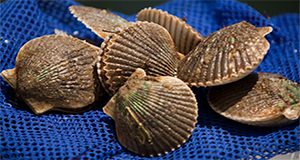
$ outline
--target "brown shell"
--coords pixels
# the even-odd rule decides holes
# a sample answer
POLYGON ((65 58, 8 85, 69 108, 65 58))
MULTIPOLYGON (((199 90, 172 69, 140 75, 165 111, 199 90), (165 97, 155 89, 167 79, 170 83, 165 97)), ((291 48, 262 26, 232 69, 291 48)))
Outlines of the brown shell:
POLYGON ((226 27, 212 34, 203 41, 180 62, 180 67, 178 70, 178 77, 187 83, 192 86, 214 86, 229 83, 240 79, 251 73, 260 64, 267 52, 270 46, 268 42, 263 36, 273 31, 271 27, 258 28, 244 21, 239 23, 226 27))
POLYGON ((95 33, 102 38, 104 38, 122 30, 127 27, 129 23, 124 19, 114 14, 107 10, 104 10, 91 7, 81 6, 70 6, 69 9, 74 16, 80 21, 93 31, 95 33))
POLYGON ((228 118, 242 123, 259 126, 279 126, 291 123, 299 118, 300 114, 300 85, 285 78, 279 75, 268 73, 259 73, 257 74, 252 74, 236 82, 221 86, 213 87, 210 90, 208 96, 208 100, 211 107, 218 113, 228 118))
POLYGON ((100 74, 100 78, 104 86, 108 91, 112 95, 125 83, 127 79, 137 68, 141 68, 145 70, 148 75, 153 76, 175 76, 177 68, 178 60, 177 53, 172 39, 166 29, 156 24, 147 22, 137 22, 126 29, 119 33, 114 35, 110 40, 106 40, 102 45, 103 49, 103 54, 101 60, 101 64, 98 65, 98 70, 100 74))
POLYGON ((69 36, 53 35, 47 35, 29 41, 21 48, 17 56, 15 69, 2 72, 2 76, 7 77, 13 77, 6 72, 14 73, 11 71, 15 71, 16 82, 12 86, 16 88, 16 93, 25 100, 36 114, 40 114, 49 110, 57 110, 69 112, 81 110, 88 105, 94 102, 96 95, 96 83, 94 77, 94 67, 96 63, 100 48, 95 47, 83 41, 69 36))
POLYGON ((190 137, 197 120, 197 104, 195 96, 189 87, 182 81, 174 77, 165 76, 157 77, 145 77, 145 72, 141 69, 137 69, 125 84, 119 90, 108 103, 104 108, 104 112, 113 118, 115 122, 117 135, 119 142, 130 151, 145 156, 155 156, 168 153, 179 147, 190 137))
POLYGON ((16 82, 17 84, 16 79, 17 79, 16 76, 16 69, 15 68, 11 69, 3 70, 1 73, 1 75, 6 82, 13 88, 15 89, 16 87, 16 82))
POLYGON ((168 30, 172 37, 178 51, 183 54, 185 55, 190 52, 193 48, 195 48, 198 43, 203 40, 203 36, 201 35, 194 29, 183 20, 179 18, 164 11, 157 9, 146 8, 146 9, 141 10, 137 15, 137 20, 142 21, 154 22, 162 26, 168 30))

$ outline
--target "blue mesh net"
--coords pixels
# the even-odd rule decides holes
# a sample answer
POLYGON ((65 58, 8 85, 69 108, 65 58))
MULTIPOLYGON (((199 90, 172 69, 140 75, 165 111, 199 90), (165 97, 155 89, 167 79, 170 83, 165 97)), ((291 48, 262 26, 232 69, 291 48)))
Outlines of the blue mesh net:
MULTIPOLYGON (((100 105, 87 112, 79 114, 64 114, 52 112, 41 116, 34 115, 23 102, 16 98, 13 90, 0 77, 0 99, 1 111, 0 115, 1 129, 1 159, 42 159, 46 157, 58 158, 95 159, 145 159, 128 151, 119 144, 116 138, 113 120, 103 113, 100 105)), ((166 155, 152 159, 186 159, 190 158, 205 159, 265 159, 277 155, 300 150, 299 145, 299 123, 280 128, 259 128, 248 126, 231 121, 218 115, 209 108, 206 99, 206 90, 194 88, 199 104, 199 114, 197 126, 189 140, 180 148, 166 155)), ((220 1, 197 1, 175 0, 157 7, 181 17, 187 17, 187 22, 204 35, 206 35, 223 27, 244 20, 248 21, 257 26, 272 26, 275 30, 267 37, 271 44, 268 54, 257 70, 281 74, 296 82, 300 83, 299 20, 299 14, 289 14, 266 18, 252 8, 244 4, 232 0, 220 1)), ((14 67, 16 54, 21 46, 30 39, 47 34, 52 34, 55 29, 59 29, 77 37, 90 40, 91 42, 99 45, 102 40, 74 18, 68 11, 68 6, 77 4, 71 0, 64 1, 60 0, 6 0, 0 4, 0 71, 14 67)), ((134 20, 135 16, 127 16, 121 15, 130 20, 134 20)))

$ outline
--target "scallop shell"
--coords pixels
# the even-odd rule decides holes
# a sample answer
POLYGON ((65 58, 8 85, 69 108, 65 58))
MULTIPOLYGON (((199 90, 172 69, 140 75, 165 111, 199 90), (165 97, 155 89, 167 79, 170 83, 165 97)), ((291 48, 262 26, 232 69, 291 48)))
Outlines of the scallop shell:
POLYGON ((263 59, 267 52, 270 46, 268 42, 264 37, 264 36, 272 31, 271 27, 258 28, 244 21, 224 28, 212 34, 204 40, 180 62, 180 67, 178 70, 178 77, 185 82, 192 86, 213 86, 220 85, 236 81, 246 76, 256 69, 263 59))
POLYGON ((17 95, 24 99, 26 102, 36 114, 40 114, 49 110, 57 110, 69 112, 74 112, 79 111, 88 105, 94 102, 95 98, 96 86, 94 75, 95 71, 95 66, 100 49, 80 40, 69 36, 55 35, 47 35, 29 41, 21 48, 16 59, 16 67, 13 69, 3 71, 1 75, 8 81, 11 86, 15 88, 17 95))
POLYGON ((146 8, 146 9, 141 10, 137 15, 137 20, 142 21, 154 22, 162 26, 168 30, 172 37, 179 52, 185 55, 190 52, 193 48, 195 48, 198 43, 203 40, 203 36, 201 35, 194 29, 183 20, 179 18, 161 10, 157 9, 146 8))
POLYGON ((279 75, 268 73, 260 73, 256 74, 252 74, 236 82, 222 86, 212 87, 209 92, 208 97, 209 104, 216 112, 230 119, 246 124, 260 126, 280 126, 288 124, 298 119, 300 115, 300 85, 285 78, 279 75))
POLYGON ((69 9, 74 16, 85 25, 89 28, 95 33, 102 38, 113 35, 113 34, 122 30, 128 26, 128 21, 114 14, 107 10, 104 10, 91 7, 81 6, 70 6, 69 9))
POLYGON ((146 73, 141 69, 137 69, 129 79, 110 100, 104 108, 104 112, 114 119, 116 126, 116 131, 119 142, 130 151, 145 156, 154 156, 164 154, 174 150, 187 141, 195 127, 197 119, 197 104, 195 96, 189 87, 182 81, 174 77, 165 76, 157 77, 145 77, 146 73))
POLYGON ((111 39, 106 41, 106 44, 102 44, 103 49, 103 53, 101 61, 101 65, 98 65, 98 70, 100 74, 100 78, 103 84, 104 88, 106 88, 109 93, 113 95, 126 81, 129 76, 138 68, 144 69, 148 75, 153 76, 175 76, 177 68, 178 61, 178 56, 172 39, 166 29, 156 24, 147 22, 137 22, 126 29, 119 33, 114 35, 111 39))

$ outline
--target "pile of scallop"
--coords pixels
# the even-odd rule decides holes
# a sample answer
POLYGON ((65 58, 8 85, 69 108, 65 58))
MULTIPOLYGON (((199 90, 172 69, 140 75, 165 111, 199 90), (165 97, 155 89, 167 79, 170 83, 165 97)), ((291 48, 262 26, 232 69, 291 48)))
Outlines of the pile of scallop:
POLYGON ((265 36, 272 31, 271 27, 256 27, 249 23, 244 21, 223 28, 205 37, 200 34, 183 20, 160 10, 150 8, 141 10, 137 16, 137 22, 130 22, 106 10, 80 6, 71 6, 70 10, 73 15, 104 40, 100 48, 60 31, 53 35, 46 35, 29 41, 21 48, 17 56, 15 68, 3 71, 2 76, 15 90, 17 95, 25 101, 36 114, 41 114, 50 110, 77 113, 90 107, 95 100, 100 100, 107 93, 112 97, 102 110, 115 121, 116 134, 119 141, 124 147, 135 153, 146 156, 155 156, 168 153, 181 146, 190 136, 197 122, 198 108, 196 98, 190 87, 208 87, 208 101, 212 109, 222 116, 245 124, 259 126, 280 126, 288 124, 297 120, 300 114, 300 85, 279 75, 268 73, 252 73, 262 61, 270 46, 265 36))

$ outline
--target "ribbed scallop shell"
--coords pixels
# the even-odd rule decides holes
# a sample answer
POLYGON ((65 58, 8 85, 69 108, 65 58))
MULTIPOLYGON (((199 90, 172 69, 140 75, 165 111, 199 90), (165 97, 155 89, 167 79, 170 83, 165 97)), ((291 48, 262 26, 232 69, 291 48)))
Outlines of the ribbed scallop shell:
POLYGON ((299 118, 300 114, 300 85, 285 78, 279 75, 268 73, 259 73, 257 74, 252 74, 236 82, 225 85, 214 87, 211 88, 208 95, 208 100, 211 107, 218 113, 228 118, 242 123, 259 126, 279 126, 291 123, 299 118))
POLYGON ((138 68, 144 69, 148 75, 153 76, 175 76, 177 68, 178 62, 178 56, 172 39, 166 29, 156 24, 147 22, 137 22, 126 29, 119 33, 114 35, 110 40, 106 41, 107 44, 103 44, 103 54, 101 60, 101 65, 97 65, 101 67, 100 78, 104 86, 108 91, 111 94, 115 93, 125 82, 130 75, 138 68))
POLYGON ((162 26, 168 30, 172 37, 179 52, 185 55, 191 51, 203 38, 200 34, 184 21, 181 19, 168 13, 158 9, 156 9, 147 8, 142 10, 137 14, 137 20, 142 21, 154 22, 162 26))
MULTIPOLYGON (((20 50, 17 57, 15 70, 16 72, 16 93, 26 101, 35 113, 39 114, 49 110, 59 110, 69 112, 75 112, 94 102, 96 90, 96 83, 94 75, 94 69, 97 59, 97 55, 100 49, 80 40, 69 36, 53 35, 47 35, 31 40, 24 45, 20 50)), ((2 72, 2 76, 10 76, 6 72, 2 72)))
POLYGON ((126 28, 129 23, 124 19, 114 14, 107 10, 104 10, 91 7, 81 6, 70 6, 69 9, 74 16, 80 21, 93 31, 95 33, 102 38, 104 38, 122 30, 122 29, 126 28))
POLYGON ((195 96, 189 87, 182 81, 174 77, 165 76, 157 77, 144 77, 146 72, 138 69, 128 81, 119 90, 108 103, 104 108, 104 112, 113 118, 115 122, 117 135, 119 142, 130 151, 145 156, 154 156, 164 154, 174 150, 187 141, 195 127, 197 116, 197 104, 195 96))
POLYGON ((273 31, 271 27, 258 28, 244 21, 239 23, 226 27, 212 34, 204 40, 180 62, 178 73, 179 78, 190 85, 195 86, 214 86, 229 83, 240 79, 251 73, 260 64, 267 52, 270 46, 268 42, 263 36, 273 31))

